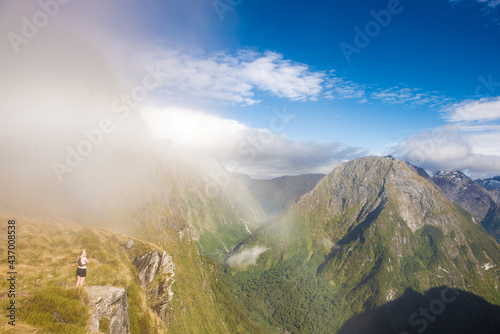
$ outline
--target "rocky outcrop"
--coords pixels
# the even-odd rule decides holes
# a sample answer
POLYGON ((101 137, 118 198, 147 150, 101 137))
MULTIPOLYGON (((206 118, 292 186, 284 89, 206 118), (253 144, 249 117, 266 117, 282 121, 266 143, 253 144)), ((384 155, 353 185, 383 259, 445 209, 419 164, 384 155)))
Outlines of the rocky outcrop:
MULTIPOLYGON (((172 286, 175 281, 174 277, 175 275, 175 265, 173 262, 171 257, 165 251, 161 252, 157 250, 141 255, 135 257, 132 262, 136 269, 143 286, 148 292, 153 310, 163 319, 165 319, 168 304, 173 298, 172 286)), ((132 245, 129 249, 134 246, 132 245)))
POLYGON ((85 288, 85 292, 87 293, 92 310, 88 330, 91 333, 96 333, 103 332, 108 333, 125 334, 129 334, 129 319, 127 295, 126 291, 122 288, 101 286, 90 286, 85 288))
POLYGON ((468 211, 474 216, 477 222, 481 222, 490 214, 494 211, 496 205, 488 192, 484 188, 461 172, 457 171, 447 172, 449 171, 439 171, 433 178, 434 183, 439 186, 445 195, 452 201, 468 211))
POLYGON ((153 251, 137 257, 132 260, 132 262, 134 265, 144 286, 149 286, 156 276, 160 273, 167 275, 174 276, 174 272, 175 266, 173 262, 171 257, 165 252, 153 251))
POLYGON ((125 245, 124 246, 126 251, 128 252, 134 245, 135 244, 133 240, 132 239, 128 239, 125 245))

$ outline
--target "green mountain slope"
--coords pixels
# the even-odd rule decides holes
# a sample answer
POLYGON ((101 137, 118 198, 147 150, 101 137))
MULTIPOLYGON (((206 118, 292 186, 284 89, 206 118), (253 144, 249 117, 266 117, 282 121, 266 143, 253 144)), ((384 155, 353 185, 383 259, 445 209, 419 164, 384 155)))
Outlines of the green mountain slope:
MULTIPOLYGON (((8 318, 2 315, 0 322, 0 332, 17 333, 87 333, 91 306, 85 292, 74 287, 75 282, 76 258, 81 249, 86 249, 90 259, 86 286, 94 285, 113 286, 126 289, 129 308, 130 332, 139 334, 168 332, 179 333, 265 333, 251 321, 238 303, 230 294, 219 277, 215 263, 198 255, 196 244, 185 239, 172 243, 166 248, 109 230, 99 229, 63 221, 47 221, 2 214, 0 218, 3 222, 15 218, 17 231, 16 294, 17 319, 14 327, 7 324, 8 318), (132 260, 135 256, 165 249, 171 257, 175 267, 175 281, 172 285, 173 298, 167 305, 166 317, 162 319, 154 309, 151 291, 142 285, 132 260), (134 240, 134 246, 127 252, 126 245, 128 240, 134 240)), ((0 305, 5 311, 11 299, 8 295, 8 283, 4 278, 0 284, 0 305)), ((0 265, 2 272, 7 274, 7 245, 2 242, 0 249, 2 255, 0 265)), ((6 224, 2 224, 1 232, 6 235, 6 224)))
POLYGON ((482 226, 475 223, 469 213, 449 201, 436 186, 410 169, 404 162, 389 158, 368 157, 340 164, 332 173, 320 181, 314 190, 304 196, 279 220, 264 226, 233 251, 225 263, 235 263, 231 259, 251 249, 267 249, 253 265, 227 267, 225 278, 232 290, 250 305, 250 310, 269 323, 280 325, 295 333, 335 333, 352 316, 383 305, 402 296, 408 288, 421 293, 439 286, 453 287, 476 294, 491 304, 500 304, 499 279, 500 247, 485 231, 482 226))
POLYGON ((174 148, 169 145, 163 145, 157 149, 150 164, 155 168, 141 178, 141 182, 134 194, 134 198, 121 206, 122 210, 121 222, 126 221, 125 225, 133 227, 131 232, 159 244, 167 239, 186 238, 196 242, 202 254, 221 261, 228 252, 266 221, 267 217, 260 206, 244 184, 229 173, 214 159, 202 156, 198 153, 174 148), (174 232, 174 237, 169 235, 174 232))

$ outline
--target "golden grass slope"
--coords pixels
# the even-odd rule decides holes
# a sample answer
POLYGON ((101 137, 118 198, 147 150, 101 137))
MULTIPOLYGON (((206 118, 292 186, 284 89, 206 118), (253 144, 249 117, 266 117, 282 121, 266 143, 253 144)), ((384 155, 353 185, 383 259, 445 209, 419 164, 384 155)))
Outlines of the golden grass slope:
MULTIPOLYGON (((85 285, 116 286, 127 290, 131 328, 131 333, 156 333, 162 325, 160 320, 147 306, 137 273, 123 247, 129 237, 125 235, 103 229, 97 229, 62 221, 58 222, 40 220, 4 214, 0 214, 0 271, 2 278, 0 282, 0 307, 2 311, 0 319, 0 333, 85 333, 90 310, 85 293, 80 289, 75 288, 76 276, 76 259, 82 249, 86 249, 91 262, 88 266, 85 285), (7 259, 7 223, 9 219, 16 219, 16 255, 15 270, 17 274, 15 298, 16 312, 15 326, 8 325, 7 309, 12 299, 8 297, 9 283, 6 276, 9 269, 7 259)), ((155 245, 134 239, 135 245, 130 256, 158 249, 155 245)))

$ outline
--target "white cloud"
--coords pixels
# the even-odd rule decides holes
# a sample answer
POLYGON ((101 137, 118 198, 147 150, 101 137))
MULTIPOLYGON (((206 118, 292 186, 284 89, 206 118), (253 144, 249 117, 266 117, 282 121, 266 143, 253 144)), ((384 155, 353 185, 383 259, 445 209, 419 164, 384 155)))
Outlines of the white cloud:
POLYGON ((146 54, 147 64, 159 64, 166 77, 165 84, 160 88, 163 95, 172 100, 180 101, 187 98, 204 98, 237 105, 252 105, 260 103, 262 99, 268 96, 276 97, 293 101, 316 101, 320 99, 352 99, 362 103, 367 102, 365 86, 335 75, 335 71, 323 71, 313 70, 309 65, 282 58, 281 54, 269 51, 262 53, 244 49, 233 54, 222 52, 207 55, 202 52, 194 53, 188 53, 169 49, 146 54))
MULTIPOLYGON (((500 4, 500 0, 472 0, 472 2, 485 5, 490 8, 494 8, 498 6, 500 4)), ((461 2, 461 0, 450 0, 450 2, 461 2)))
POLYGON ((240 252, 232 255, 225 260, 226 264, 230 266, 243 266, 251 264, 255 264, 259 256, 269 249, 261 246, 254 246, 253 248, 247 249, 240 252))
POLYGON ((366 94, 365 87, 361 85, 351 81, 342 78, 336 77, 332 75, 325 80, 325 98, 330 99, 355 99, 362 103, 366 102, 366 94))
POLYGON ((500 98, 488 98, 475 101, 466 101, 449 106, 443 112, 443 116, 449 125, 437 128, 432 131, 426 131, 408 137, 405 143, 400 144, 395 150, 394 155, 399 156, 413 164, 423 167, 432 171, 443 170, 459 170, 466 171, 476 177, 500 175, 500 98))
POLYGON ((346 146, 340 143, 299 142, 288 139, 284 134, 287 125, 292 121, 293 115, 275 111, 270 119, 268 128, 259 129, 250 127, 234 120, 225 119, 202 111, 183 108, 171 107, 158 109, 152 107, 143 109, 142 114, 149 124, 156 137, 170 140, 175 143, 187 148, 201 151, 216 158, 231 171, 247 174, 254 177, 263 178, 277 177, 286 174, 313 173, 329 173, 338 162, 359 157, 368 153, 359 148, 346 146))
POLYGON ((426 92, 420 89, 396 86, 386 89, 380 89, 371 93, 370 98, 388 104, 404 104, 408 106, 416 106, 429 105, 433 106, 446 103, 450 101, 450 99, 438 94, 437 92, 426 92))
POLYGON ((471 175, 471 177, 483 177, 492 176, 500 174, 500 156, 477 153, 473 150, 473 144, 454 126, 447 126, 438 128, 431 132, 422 132, 416 135, 408 137, 407 141, 395 150, 395 154, 405 160, 413 164, 424 168, 432 172, 443 170, 461 170, 471 175))
POLYGON ((211 55, 191 55, 171 50, 167 50, 155 54, 151 61, 159 63, 166 76, 165 82, 162 88, 164 92, 172 96, 179 94, 189 97, 208 98, 241 105, 251 105, 261 102, 256 95, 265 94, 296 101, 316 100, 323 89, 322 85, 325 76, 324 72, 313 71, 306 65, 283 59, 282 55, 274 52, 259 53, 246 50, 241 51, 233 55, 223 52, 211 55))
MULTIPOLYGON (((472 146, 471 153, 500 156, 500 97, 496 98, 484 98, 477 101, 467 101, 453 105, 444 111, 444 117, 448 122, 457 126, 472 146)), ((500 170, 500 166, 498 166, 497 170, 500 170)))
POLYGON ((445 117, 449 122, 456 123, 483 122, 496 120, 500 120, 500 97, 494 98, 484 98, 477 101, 466 101, 453 105, 445 111, 445 117))

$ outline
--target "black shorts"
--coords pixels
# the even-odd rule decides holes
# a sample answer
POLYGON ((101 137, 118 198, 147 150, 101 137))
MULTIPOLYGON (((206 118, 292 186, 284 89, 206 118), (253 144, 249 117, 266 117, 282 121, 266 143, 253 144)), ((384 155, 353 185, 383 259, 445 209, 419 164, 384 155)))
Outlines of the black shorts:
POLYGON ((76 272, 76 275, 82 277, 86 277, 86 269, 78 268, 76 272))

